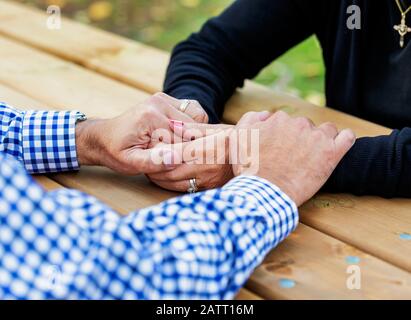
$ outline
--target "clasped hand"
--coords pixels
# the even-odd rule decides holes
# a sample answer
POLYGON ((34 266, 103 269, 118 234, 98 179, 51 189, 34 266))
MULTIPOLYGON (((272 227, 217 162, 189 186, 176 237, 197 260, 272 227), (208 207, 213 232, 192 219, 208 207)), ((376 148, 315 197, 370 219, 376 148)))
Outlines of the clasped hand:
POLYGON ((220 125, 209 125, 207 116, 200 104, 196 101, 192 100, 183 114, 179 109, 183 101, 158 92, 143 103, 116 118, 105 120, 98 119, 86 121, 77 125, 76 132, 78 158, 81 165, 98 165, 105 166, 123 174, 132 175, 145 173, 152 182, 166 189, 184 192, 189 188, 189 180, 195 178, 199 189, 203 190, 222 186, 236 175, 254 175, 269 180, 292 198, 297 205, 301 205, 315 194, 328 179, 339 162, 355 142, 355 134, 349 129, 339 131, 333 123, 326 123, 316 127, 310 120, 303 118, 292 118, 282 111, 272 114, 268 112, 256 113, 247 113, 236 126, 220 125))

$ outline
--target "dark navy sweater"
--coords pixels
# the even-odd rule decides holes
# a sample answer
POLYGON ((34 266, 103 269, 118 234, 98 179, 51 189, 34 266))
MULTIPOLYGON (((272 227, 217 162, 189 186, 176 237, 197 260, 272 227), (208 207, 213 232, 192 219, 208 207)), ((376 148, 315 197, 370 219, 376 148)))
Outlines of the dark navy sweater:
MULTIPOLYGON (((225 103, 238 87, 242 86, 245 79, 253 78, 266 66, 289 49, 314 34, 321 44, 326 70, 326 99, 329 107, 396 129, 388 136, 360 138, 339 165, 325 187, 325 191, 348 192, 360 195, 371 194, 389 197, 411 197, 411 127, 411 93, 411 34, 406 37, 404 48, 400 49, 398 33, 392 27, 400 23, 401 17, 394 0, 237 0, 221 15, 208 21, 199 32, 192 35, 174 49, 165 82, 164 91, 178 98, 190 98, 198 100, 207 112, 212 123, 218 122, 222 115, 225 103), (347 19, 351 18, 354 11, 346 12, 351 5, 361 12, 360 30, 347 26, 347 19)), ((404 8, 411 4, 411 0, 401 0, 404 8)), ((411 12, 406 22, 411 26, 411 12)))

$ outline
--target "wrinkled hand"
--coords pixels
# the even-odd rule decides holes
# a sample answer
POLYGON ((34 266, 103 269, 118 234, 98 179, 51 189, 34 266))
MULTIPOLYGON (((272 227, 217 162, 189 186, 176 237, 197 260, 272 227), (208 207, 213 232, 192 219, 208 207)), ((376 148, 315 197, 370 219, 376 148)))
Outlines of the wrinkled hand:
MULTIPOLYGON (((305 118, 291 118, 285 113, 280 111, 272 115, 268 113, 248 113, 241 119, 235 131, 256 129, 259 133, 259 156, 248 158, 255 163, 249 163, 233 165, 233 173, 237 176, 242 174, 257 175, 270 181, 276 185, 291 198, 299 206, 315 195, 328 179, 340 161, 353 145, 355 141, 355 136, 353 132, 347 129, 339 132, 334 124, 328 123, 315 127, 311 121, 305 118)), ((245 154, 250 154, 250 144, 238 143, 230 143, 230 149, 237 148, 245 154)))
POLYGON ((232 166, 229 163, 229 151, 228 138, 233 127, 225 125, 211 125, 192 123, 184 123, 177 121, 171 121, 170 126, 177 137, 181 138, 183 142, 169 146, 168 147, 178 154, 183 164, 168 172, 151 174, 147 176, 151 181, 163 188, 175 191, 186 192, 189 187, 189 180, 195 177, 199 190, 205 190, 223 186, 227 182, 233 178, 232 166))
POLYGON ((180 161, 177 155, 168 150, 164 151, 158 148, 150 149, 159 143, 173 143, 172 139, 173 135, 169 125, 169 119, 175 119, 189 123, 193 121, 190 117, 178 110, 175 106, 179 101, 162 93, 158 93, 136 107, 115 118, 106 120, 98 119, 78 123, 76 127, 76 141, 78 158, 81 165, 99 165, 108 167, 120 173, 131 175, 142 173, 151 173, 167 171, 175 168, 180 161))

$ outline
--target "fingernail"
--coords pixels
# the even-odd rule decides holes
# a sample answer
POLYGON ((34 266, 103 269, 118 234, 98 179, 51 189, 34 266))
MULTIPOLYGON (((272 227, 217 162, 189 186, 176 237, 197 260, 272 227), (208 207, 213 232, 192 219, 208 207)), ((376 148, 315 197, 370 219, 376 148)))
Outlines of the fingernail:
POLYGON ((170 121, 170 125, 174 128, 182 128, 184 125, 185 124, 181 121, 173 120, 168 120, 170 121))
POLYGON ((261 113, 260 111, 258 116, 261 121, 265 121, 266 120, 271 116, 271 112, 267 111, 262 111, 261 113))

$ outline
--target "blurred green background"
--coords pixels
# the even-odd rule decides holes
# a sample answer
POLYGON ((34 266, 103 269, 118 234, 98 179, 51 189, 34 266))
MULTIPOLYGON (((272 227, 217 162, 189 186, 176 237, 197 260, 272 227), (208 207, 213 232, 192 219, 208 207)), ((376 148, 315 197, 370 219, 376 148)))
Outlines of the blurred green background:
MULTIPOLYGON (((175 44, 184 39, 191 33, 198 30, 209 17, 217 15, 234 0, 93 0, 16 0, 45 10, 50 5, 59 5, 64 15, 81 22, 87 23, 160 48, 170 51, 175 44)), ((312 37, 292 50, 263 70, 255 80, 276 90, 280 90, 297 95, 318 105, 324 105, 324 68, 321 56, 321 51, 316 39, 312 37)))

